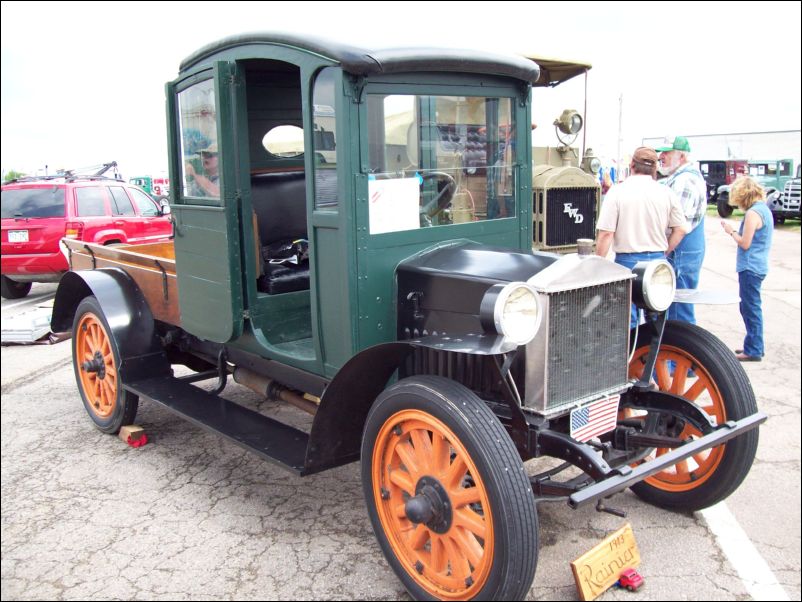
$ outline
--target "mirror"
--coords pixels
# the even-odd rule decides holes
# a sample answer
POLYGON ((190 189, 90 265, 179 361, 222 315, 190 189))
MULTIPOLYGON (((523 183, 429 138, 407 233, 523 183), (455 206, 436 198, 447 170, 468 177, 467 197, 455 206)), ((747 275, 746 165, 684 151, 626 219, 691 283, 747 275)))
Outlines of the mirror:
POLYGON ((275 156, 285 158, 293 158, 302 155, 304 151, 304 133, 302 128, 292 125, 281 125, 273 128, 264 135, 262 142, 263 147, 270 153, 275 156))

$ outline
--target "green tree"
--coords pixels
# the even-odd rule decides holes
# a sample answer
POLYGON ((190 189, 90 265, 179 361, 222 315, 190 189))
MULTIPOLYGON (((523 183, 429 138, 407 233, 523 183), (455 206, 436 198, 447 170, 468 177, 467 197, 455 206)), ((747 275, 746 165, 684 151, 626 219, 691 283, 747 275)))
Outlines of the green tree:
POLYGON ((14 179, 25 177, 26 175, 25 173, 14 170, 10 170, 4 175, 3 179, 4 183, 14 179))

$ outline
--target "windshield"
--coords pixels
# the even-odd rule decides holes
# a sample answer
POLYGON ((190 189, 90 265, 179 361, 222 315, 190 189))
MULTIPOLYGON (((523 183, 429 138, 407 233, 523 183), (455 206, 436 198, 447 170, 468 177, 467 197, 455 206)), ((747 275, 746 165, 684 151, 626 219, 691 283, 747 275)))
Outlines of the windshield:
POLYGON ((65 188, 58 186, 51 186, 46 188, 34 188, 3 190, 1 202, 2 210, 2 218, 32 218, 65 217, 65 188))
POLYGON ((514 217, 516 204, 515 193, 516 155, 513 118, 514 110, 511 98, 370 94, 368 98, 368 134, 370 233, 374 234, 428 227, 514 217))

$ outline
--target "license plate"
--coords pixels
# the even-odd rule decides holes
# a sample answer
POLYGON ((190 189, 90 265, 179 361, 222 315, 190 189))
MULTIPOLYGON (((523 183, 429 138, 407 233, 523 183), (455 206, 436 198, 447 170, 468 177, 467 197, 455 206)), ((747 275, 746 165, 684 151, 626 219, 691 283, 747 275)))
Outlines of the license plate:
POLYGON ((29 239, 27 230, 10 230, 8 233, 8 242, 28 242, 29 239))
POLYGON ((616 428, 620 395, 615 395, 597 400, 571 411, 570 420, 570 436, 578 441, 584 442, 608 432, 616 428))

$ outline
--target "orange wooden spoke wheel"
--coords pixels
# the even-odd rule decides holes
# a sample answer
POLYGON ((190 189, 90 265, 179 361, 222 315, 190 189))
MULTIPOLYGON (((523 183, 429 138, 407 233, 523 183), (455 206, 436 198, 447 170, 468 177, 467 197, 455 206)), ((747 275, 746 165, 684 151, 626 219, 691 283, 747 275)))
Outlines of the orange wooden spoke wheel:
POLYGON ((448 426, 430 414, 416 409, 406 409, 393 414, 379 430, 372 456, 373 494, 378 515, 394 553, 418 584, 431 595, 441 599, 469 599, 483 588, 490 573, 493 558, 494 522, 486 489, 473 461, 463 445, 448 426))
POLYGON ((80 319, 75 332, 75 360, 78 370, 79 382, 87 402, 87 406, 98 418, 105 419, 111 417, 115 410, 118 398, 118 374, 110 338, 100 320, 93 313, 86 313, 80 319))
MULTIPOLYGON (((662 345, 657 358, 653 378, 660 390, 674 394, 693 402, 710 416, 716 424, 722 424, 728 419, 723 397, 711 376, 701 363, 686 351, 677 347, 662 345)), ((700 486, 715 473, 724 454, 725 445, 703 451, 677 463, 677 464, 646 479, 645 482, 661 490, 672 492, 681 492, 688 491, 700 486)), ((640 377, 649 351, 649 347, 642 347, 636 350, 629 368, 629 377, 634 378, 640 377)), ((696 439, 702 436, 701 432, 687 422, 678 437, 683 440, 696 439)), ((657 448, 644 461, 658 457, 670 451, 670 448, 657 448)), ((627 409, 628 417, 637 417, 636 413, 627 409)))

